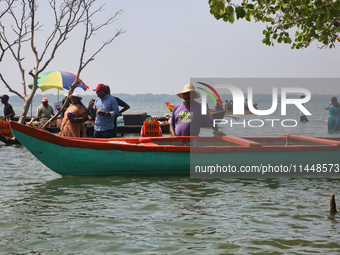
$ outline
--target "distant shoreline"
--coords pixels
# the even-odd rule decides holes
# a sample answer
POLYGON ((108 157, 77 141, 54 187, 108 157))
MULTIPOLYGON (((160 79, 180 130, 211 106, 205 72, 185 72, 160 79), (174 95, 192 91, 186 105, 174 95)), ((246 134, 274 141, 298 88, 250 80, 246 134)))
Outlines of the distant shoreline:
MULTIPOLYGON (((124 93, 113 94, 117 97, 128 103, 163 103, 167 101, 176 104, 184 101, 175 95, 165 94, 152 94, 150 93, 133 95, 124 93)), ((340 100, 340 95, 321 94, 312 94, 311 100, 308 102, 319 102, 330 103, 331 97, 335 96, 340 100)), ((253 101, 260 103, 261 102, 272 102, 272 95, 266 94, 253 94, 253 101)), ((53 94, 36 94, 34 97, 33 102, 41 102, 42 97, 47 97, 50 102, 57 102, 57 95, 53 94)), ((96 94, 92 94, 90 95, 82 95, 82 99, 83 103, 87 104, 92 98, 94 99, 98 98, 96 94)), ((11 97, 9 102, 23 102, 23 100, 15 95, 7 94, 11 97)), ((220 94, 221 98, 223 102, 226 100, 232 100, 231 94, 228 95, 224 94, 220 94)), ((63 100, 64 95, 60 93, 59 97, 59 101, 63 100)), ((208 102, 209 104, 213 103, 211 99, 208 96, 208 102)), ((291 95, 291 98, 298 98, 298 95, 291 95)))

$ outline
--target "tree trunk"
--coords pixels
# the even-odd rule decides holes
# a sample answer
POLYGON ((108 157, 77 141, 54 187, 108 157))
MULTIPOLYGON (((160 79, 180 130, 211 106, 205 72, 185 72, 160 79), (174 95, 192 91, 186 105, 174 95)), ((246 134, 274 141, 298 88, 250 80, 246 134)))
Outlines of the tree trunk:
POLYGON ((33 93, 33 90, 29 96, 25 98, 25 103, 19 119, 18 122, 24 124, 26 120, 26 117, 32 103, 33 98, 35 93, 33 93))

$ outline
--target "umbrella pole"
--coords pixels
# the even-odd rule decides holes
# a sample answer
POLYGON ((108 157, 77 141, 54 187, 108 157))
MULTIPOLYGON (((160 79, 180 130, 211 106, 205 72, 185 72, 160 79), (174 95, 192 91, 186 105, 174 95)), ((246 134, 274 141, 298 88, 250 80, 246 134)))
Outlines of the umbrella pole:
POLYGON ((59 88, 58 91, 58 98, 57 102, 59 103, 59 88))

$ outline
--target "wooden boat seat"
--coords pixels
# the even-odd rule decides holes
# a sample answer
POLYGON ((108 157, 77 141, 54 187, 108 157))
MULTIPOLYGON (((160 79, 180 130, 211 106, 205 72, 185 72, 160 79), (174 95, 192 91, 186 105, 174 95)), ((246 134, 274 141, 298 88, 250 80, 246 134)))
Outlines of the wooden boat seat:
POLYGON ((297 134, 289 134, 287 135, 283 135, 286 139, 286 143, 288 143, 289 139, 293 139, 310 142, 316 143, 323 144, 331 145, 340 146, 340 141, 332 140, 323 139, 319 138, 311 137, 301 136, 297 134))
POLYGON ((260 143, 256 142, 246 139, 234 136, 222 136, 221 139, 225 141, 235 143, 243 146, 250 147, 260 147, 263 145, 260 143))
POLYGON ((149 145, 155 146, 159 146, 158 144, 154 143, 153 143, 151 138, 140 138, 139 141, 140 144, 146 145, 151 146, 149 145))

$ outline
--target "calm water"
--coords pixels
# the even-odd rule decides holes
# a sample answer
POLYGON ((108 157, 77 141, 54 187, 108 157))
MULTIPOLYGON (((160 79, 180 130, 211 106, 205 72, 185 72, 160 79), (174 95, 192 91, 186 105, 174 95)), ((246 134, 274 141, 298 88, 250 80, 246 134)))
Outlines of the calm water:
MULTIPOLYGON (((339 196, 340 179, 243 179, 203 180, 180 176, 162 177, 62 177, 48 169, 37 160, 23 146, 6 146, 0 144, 0 211, 0 254, 157 254, 313 254, 339 254, 340 216, 329 214, 329 197, 333 193, 339 196)), ((306 106, 313 114, 309 123, 299 123, 295 128, 271 127, 256 128, 225 125, 220 128, 226 133, 234 135, 281 135, 285 133, 295 133, 314 136, 336 136, 340 134, 327 134, 327 112, 324 104, 314 104, 306 106)), ((131 112, 147 112, 153 115, 166 113, 165 105, 144 105, 132 105, 131 112)), ((270 118, 286 119, 291 118, 298 120, 299 110, 290 108, 287 118, 274 113, 270 118)), ((210 129, 202 129, 202 135, 211 135, 210 129)), ((247 120, 260 118, 253 115, 243 117, 247 120)))

